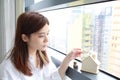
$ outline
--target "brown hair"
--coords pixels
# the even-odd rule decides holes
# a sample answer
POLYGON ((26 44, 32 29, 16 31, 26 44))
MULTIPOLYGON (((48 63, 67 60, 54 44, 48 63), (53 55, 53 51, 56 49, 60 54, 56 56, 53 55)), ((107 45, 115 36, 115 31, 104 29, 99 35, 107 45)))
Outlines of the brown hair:
MULTIPOLYGON (((32 74, 29 66, 28 61, 29 56, 28 51, 27 43, 22 41, 21 35, 24 34, 29 37, 30 37, 31 34, 38 31, 38 30, 42 29, 45 24, 48 24, 49 26, 49 22, 47 18, 40 14, 36 12, 27 12, 23 13, 18 17, 17 24, 16 32, 15 37, 15 41, 14 46, 11 52, 10 56, 9 56, 12 62, 18 71, 19 71, 26 75, 31 76, 32 74)), ((38 57, 39 55, 40 68, 44 67, 42 66, 44 65, 48 63, 49 63, 48 57, 47 56, 46 51, 42 52, 37 51, 38 57)))

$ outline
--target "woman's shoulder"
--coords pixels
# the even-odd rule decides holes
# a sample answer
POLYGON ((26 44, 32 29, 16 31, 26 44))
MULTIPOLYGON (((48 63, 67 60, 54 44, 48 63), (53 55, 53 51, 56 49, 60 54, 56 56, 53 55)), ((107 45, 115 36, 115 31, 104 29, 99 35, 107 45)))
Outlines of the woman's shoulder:
POLYGON ((16 79, 21 80, 19 79, 18 79, 20 74, 14 66, 11 61, 10 58, 6 58, 8 59, 4 59, 0 65, 0 80, 16 80, 16 79), (9 79, 9 78, 10 78, 11 79, 9 79))
POLYGON ((10 68, 12 65, 11 60, 8 58, 7 58, 3 60, 0 65, 0 69, 4 69, 2 70, 6 69, 10 69, 10 68))
POLYGON ((17 72, 17 70, 14 66, 14 65, 11 60, 10 57, 7 57, 1 62, 0 67, 0 72, 7 73, 5 72, 9 73, 13 72, 17 72))

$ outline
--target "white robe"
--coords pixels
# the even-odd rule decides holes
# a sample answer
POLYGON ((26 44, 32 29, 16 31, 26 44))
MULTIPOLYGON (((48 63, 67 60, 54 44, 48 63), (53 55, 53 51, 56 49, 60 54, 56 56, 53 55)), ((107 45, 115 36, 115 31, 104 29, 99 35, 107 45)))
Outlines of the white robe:
POLYGON ((14 64, 12 64, 10 59, 7 59, 3 60, 3 61, 0 65, 0 80, 62 80, 58 72, 58 70, 54 64, 53 64, 51 60, 50 59, 50 63, 42 68, 42 69, 35 68, 33 65, 33 61, 32 60, 34 59, 30 58, 29 59, 29 60, 31 64, 30 64, 31 66, 31 70, 33 75, 31 76, 27 76, 22 73, 17 71, 17 69, 12 65, 14 64))

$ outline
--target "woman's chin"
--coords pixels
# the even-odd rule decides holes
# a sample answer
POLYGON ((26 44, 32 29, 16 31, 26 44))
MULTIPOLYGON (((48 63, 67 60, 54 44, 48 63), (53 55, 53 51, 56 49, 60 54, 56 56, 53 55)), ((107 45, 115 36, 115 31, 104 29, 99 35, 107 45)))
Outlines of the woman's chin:
POLYGON ((43 47, 41 51, 46 51, 47 49, 47 47, 44 48, 43 47))

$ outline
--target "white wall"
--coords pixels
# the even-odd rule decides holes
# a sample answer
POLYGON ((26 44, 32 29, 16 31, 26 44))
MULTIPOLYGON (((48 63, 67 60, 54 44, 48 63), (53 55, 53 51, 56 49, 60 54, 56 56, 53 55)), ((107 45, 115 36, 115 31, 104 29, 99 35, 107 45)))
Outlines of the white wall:
POLYGON ((13 41, 14 39, 16 20, 20 13, 22 13, 24 10, 24 0, 0 0, 0 64, 5 55, 9 50, 9 48, 10 50, 13 44, 15 42, 13 41))

